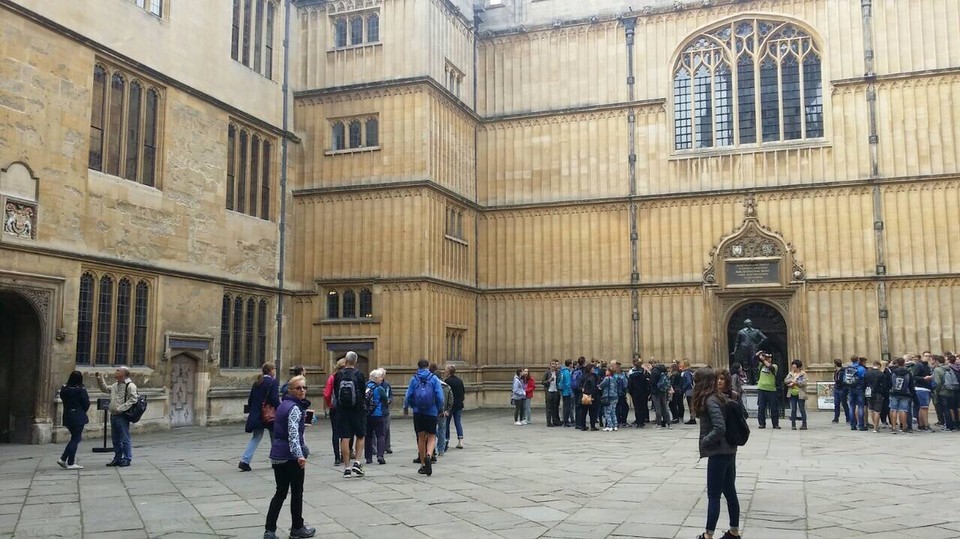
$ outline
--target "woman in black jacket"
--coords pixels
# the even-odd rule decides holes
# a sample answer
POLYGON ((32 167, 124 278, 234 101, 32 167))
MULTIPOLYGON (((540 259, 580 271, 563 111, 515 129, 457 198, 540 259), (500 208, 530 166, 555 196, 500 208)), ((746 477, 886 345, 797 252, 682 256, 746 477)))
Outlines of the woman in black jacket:
POLYGON ((250 463, 265 431, 267 431, 272 440, 273 421, 264 422, 264 405, 268 405, 274 413, 280 404, 279 391, 279 383, 277 379, 275 366, 271 363, 264 363, 261 368, 261 373, 251 388, 248 398, 248 415, 245 427, 245 432, 253 434, 240 460, 238 467, 241 471, 251 471, 250 463))
POLYGON ((596 405, 599 401, 599 384, 593 370, 592 365, 588 364, 583 370, 583 374, 581 380, 581 389, 583 395, 590 395, 594 401, 589 405, 584 404, 581 408, 582 418, 580 424, 584 426, 582 430, 587 431, 586 420, 587 413, 589 414, 590 422, 589 430, 595 431, 599 430, 596 425, 597 421, 596 405))
POLYGON ((706 488, 708 500, 705 531, 697 539, 713 539, 720 512, 720 498, 721 492, 727 502, 730 524, 730 529, 722 535, 722 539, 738 538, 740 509, 735 484, 737 446, 729 443, 726 437, 725 406, 734 404, 718 389, 718 378, 716 372, 709 368, 702 368, 694 375, 694 394, 692 402, 694 413, 700 418, 700 429, 699 446, 700 458, 707 457, 707 483, 706 488))
POLYGON ((88 393, 83 385, 83 374, 78 371, 73 371, 69 377, 66 385, 62 386, 59 393, 63 406, 62 425, 67 428, 71 435, 70 439, 57 463, 62 468, 74 470, 84 469, 83 467, 75 462, 78 446, 81 440, 84 427, 89 421, 87 414, 90 404, 88 393))

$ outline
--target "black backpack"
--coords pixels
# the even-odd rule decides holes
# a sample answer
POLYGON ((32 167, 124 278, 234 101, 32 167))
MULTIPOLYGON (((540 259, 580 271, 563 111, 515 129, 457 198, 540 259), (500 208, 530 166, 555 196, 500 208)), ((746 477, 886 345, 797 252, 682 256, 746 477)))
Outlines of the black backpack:
POLYGON ((898 374, 895 372, 891 374, 891 385, 890 394, 896 396, 910 396, 911 394, 910 390, 911 376, 910 372, 908 371, 902 374, 898 374))
POLYGON ((726 432, 725 436, 728 443, 733 446, 744 446, 748 441, 750 434, 750 429, 746 419, 746 413, 741 402, 733 400, 727 400, 723 407, 726 426, 726 432))
MULTIPOLYGON (((138 394, 136 402, 128 409, 123 413, 131 423, 136 423, 141 419, 147 408, 147 402, 144 396, 138 394)), ((127 394, 129 385, 128 383, 125 387, 125 395, 127 394)))
POLYGON ((338 408, 354 408, 358 403, 358 390, 354 374, 356 371, 349 373, 342 372, 336 389, 337 405, 338 408))

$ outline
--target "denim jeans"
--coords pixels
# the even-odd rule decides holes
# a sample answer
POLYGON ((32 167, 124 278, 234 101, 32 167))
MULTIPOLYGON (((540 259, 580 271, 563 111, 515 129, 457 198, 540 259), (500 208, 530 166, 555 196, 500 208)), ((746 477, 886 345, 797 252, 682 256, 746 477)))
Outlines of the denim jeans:
POLYGON ((266 429, 268 433, 268 440, 272 440, 272 429, 257 428, 259 429, 253 429, 252 436, 245 449, 241 457, 240 461, 248 465, 251 462, 255 452, 259 445, 266 429))
POLYGON ((706 523, 705 530, 711 533, 715 531, 720 513, 720 496, 723 495, 727 502, 730 524, 730 528, 739 528, 739 519, 740 507, 735 485, 736 473, 736 454, 725 454, 723 455, 715 455, 708 457, 707 470, 707 485, 706 489, 708 498, 706 523))
POLYGON ((447 434, 446 430, 447 418, 441 414, 438 417, 436 433, 436 453, 439 455, 443 455, 446 449, 447 439, 447 434))
POLYGON ((83 425, 77 425, 68 427, 71 437, 65 448, 61 458, 64 461, 69 465, 75 464, 75 458, 79 444, 82 439, 82 434, 84 427, 83 425))
POLYGON ((272 532, 276 531, 279 514, 289 489, 291 496, 290 510, 291 514, 291 528, 296 529, 302 528, 304 524, 302 515, 303 493, 305 470, 301 468, 295 459, 284 463, 272 465, 274 471, 276 486, 276 491, 270 503, 265 525, 265 529, 272 532))
POLYGON ((132 461, 132 448, 129 429, 130 422, 128 418, 122 414, 111 415, 111 433, 114 452, 114 460, 118 462, 123 460, 128 461, 132 461))
POLYGON ((834 421, 838 421, 839 419, 841 408, 843 409, 845 420, 848 424, 850 421, 850 413, 848 401, 848 392, 846 388, 837 388, 835 387, 833 391, 834 403, 834 421))
POLYGON ((384 418, 384 451, 391 451, 390 434, 390 415, 386 415, 384 418))
POLYGON ((865 408, 865 398, 863 389, 856 389, 854 388, 849 390, 850 423, 851 427, 858 427, 861 429, 866 429, 865 408))
POLYGON ((805 409, 806 400, 802 400, 797 396, 790 396, 790 400, 791 414, 790 419, 793 424, 797 420, 798 410, 801 419, 804 425, 807 421, 806 407, 805 409))
POLYGON ((779 426, 779 412, 778 407, 779 399, 776 391, 770 391, 758 390, 758 422, 760 426, 765 426, 768 409, 772 420, 771 421, 774 427, 779 426))
POLYGON ((462 408, 460 409, 455 409, 451 411, 449 416, 447 416, 446 421, 446 432, 449 439, 451 419, 455 426, 457 434, 458 440, 463 438, 463 430, 461 418, 462 414, 462 408))
POLYGON ((524 419, 528 424, 532 424, 531 405, 532 407, 532 398, 528 398, 523 401, 524 403, 524 419))

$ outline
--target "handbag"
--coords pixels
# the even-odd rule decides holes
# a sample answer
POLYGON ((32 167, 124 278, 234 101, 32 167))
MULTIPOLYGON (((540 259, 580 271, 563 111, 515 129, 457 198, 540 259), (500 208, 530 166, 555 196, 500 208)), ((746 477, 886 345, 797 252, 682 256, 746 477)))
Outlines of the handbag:
POLYGON ((588 393, 584 393, 581 398, 581 404, 585 406, 587 406, 592 405, 594 400, 592 396, 588 393))
POLYGON ((276 416, 276 411, 275 407, 268 403, 264 402, 261 407, 261 413, 260 415, 261 423, 265 425, 271 425, 274 423, 276 416))

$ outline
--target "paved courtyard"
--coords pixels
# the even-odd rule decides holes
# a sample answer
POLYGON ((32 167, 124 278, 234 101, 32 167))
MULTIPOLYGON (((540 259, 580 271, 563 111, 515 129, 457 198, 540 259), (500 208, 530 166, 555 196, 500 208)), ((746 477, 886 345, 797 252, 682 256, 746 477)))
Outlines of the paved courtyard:
MULTIPOLYGON (((436 467, 432 478, 416 474, 411 420, 394 418, 394 453, 385 466, 369 465, 366 478, 343 479, 332 464, 328 425, 313 428, 306 437, 313 453, 308 467, 304 514, 323 538, 481 538, 590 537, 694 538, 702 529, 705 511, 704 488, 705 462, 697 461, 697 426, 675 426, 674 430, 628 429, 612 433, 546 427, 538 413, 532 426, 514 427, 508 411, 482 411, 465 414, 466 450, 451 450, 436 467)), ((217 427, 136 436, 133 467, 123 469, 103 467, 109 457, 89 452, 100 439, 85 440, 81 447, 82 472, 61 470, 56 464, 61 446, 0 446, 0 537, 261 537, 264 517, 274 487, 265 444, 258 450, 252 473, 240 473, 235 466, 247 438, 240 428, 217 427)), ((761 539, 912 538, 960 538, 960 462, 955 458, 960 436, 950 433, 899 435, 852 432, 842 425, 831 425, 827 414, 814 414, 808 431, 755 430, 738 463, 744 537, 761 539)), ((284 506, 277 535, 284 538, 289 527, 289 510, 284 506)), ((724 506, 719 529, 727 523, 724 506)))

